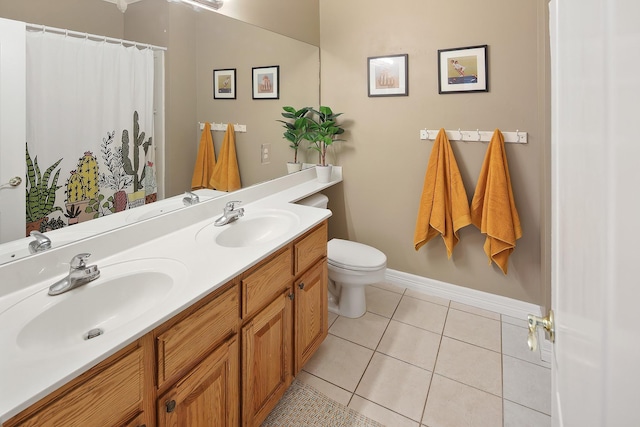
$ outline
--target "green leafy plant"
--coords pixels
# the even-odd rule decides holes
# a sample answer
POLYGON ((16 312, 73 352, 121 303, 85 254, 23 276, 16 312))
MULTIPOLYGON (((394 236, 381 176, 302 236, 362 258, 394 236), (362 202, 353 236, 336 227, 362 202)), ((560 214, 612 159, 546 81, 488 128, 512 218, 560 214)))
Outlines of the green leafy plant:
POLYGON ((113 196, 109 196, 106 200, 104 195, 99 193, 96 198, 90 199, 89 203, 85 210, 86 213, 93 213, 93 219, 115 213, 115 202, 113 196))
POLYGON ((62 160, 62 158, 46 169, 45 173, 42 175, 38 164, 37 157, 32 161, 29 152, 27 143, 26 148, 27 184, 26 185, 26 222, 28 223, 37 221, 41 219, 55 211, 63 211, 59 206, 55 206, 56 191, 61 187, 57 183, 60 173, 60 168, 56 171, 50 185, 49 181, 53 172, 62 160))
POLYGON ((74 205, 76 204, 71 204, 71 205, 67 207, 67 213, 64 214, 64 216, 70 219, 79 217, 79 216, 81 212, 80 207, 76 206, 74 205))
POLYGON ((289 106, 284 106, 282 116, 293 121, 277 120, 282 123, 285 130, 283 137, 285 139, 290 143, 290 148, 294 149, 294 163, 298 163, 298 150, 302 141, 305 140, 310 122, 306 115, 313 109, 311 107, 307 107, 297 110, 293 107, 289 106))
POLYGON ((308 124, 308 131, 304 137, 311 142, 309 148, 318 151, 321 165, 326 167, 326 157, 327 149, 335 142, 345 140, 337 138, 337 136, 343 134, 344 130, 341 126, 337 124, 336 119, 344 113, 334 113, 330 107, 324 106, 320 106, 319 110, 312 109, 312 114, 308 124))

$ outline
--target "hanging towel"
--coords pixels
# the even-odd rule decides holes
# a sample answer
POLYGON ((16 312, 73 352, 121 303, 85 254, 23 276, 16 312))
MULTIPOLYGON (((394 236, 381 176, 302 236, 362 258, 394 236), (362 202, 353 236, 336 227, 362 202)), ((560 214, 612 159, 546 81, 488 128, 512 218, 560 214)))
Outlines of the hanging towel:
POLYGON ((473 224, 487 236, 484 245, 484 250, 489 259, 489 265, 493 260, 506 276, 509 256, 513 251, 517 241, 522 235, 521 225, 514 201, 503 136, 500 131, 496 129, 489 144, 472 201, 471 206, 471 216, 473 224))
POLYGON ((240 178, 236 152, 235 143, 235 137, 234 124, 228 123, 223 143, 219 154, 219 158, 212 175, 210 182, 211 188, 222 191, 233 191, 241 188, 240 178))
POLYGON ((213 141, 211 134, 211 127, 210 123, 205 123, 203 131, 201 135, 199 147, 192 178, 191 188, 194 190, 204 188, 211 189, 210 181, 216 162, 213 141))
POLYGON ((414 236, 414 245, 416 251, 436 235, 441 235, 446 246, 448 259, 451 257, 454 247, 459 242, 458 230, 470 224, 469 205, 465 189, 451 146, 444 129, 440 129, 433 146, 430 156, 425 177, 414 236))

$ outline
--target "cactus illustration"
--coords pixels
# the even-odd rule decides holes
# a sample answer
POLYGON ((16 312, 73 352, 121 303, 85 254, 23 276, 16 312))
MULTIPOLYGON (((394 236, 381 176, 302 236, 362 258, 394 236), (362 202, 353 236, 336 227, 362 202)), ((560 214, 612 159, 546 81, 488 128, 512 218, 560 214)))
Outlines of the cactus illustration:
POLYGON ((77 169, 70 171, 70 176, 67 180, 65 193, 66 193, 66 203, 75 203, 92 199, 96 196, 99 190, 98 183, 99 174, 97 161, 91 151, 85 151, 84 156, 79 159, 77 169))
POLYGON ((77 172, 82 178, 85 192, 84 199, 90 199, 95 197, 99 191, 98 184, 99 175, 98 170, 98 164, 96 159, 90 151, 86 151, 83 156, 79 160, 77 172))
POLYGON ((155 193, 157 188, 157 183, 155 178, 155 174, 153 168, 153 162, 148 161, 145 167, 144 186, 145 190, 145 194, 148 195, 155 193))
POLYGON ((54 170, 60 163, 63 159, 62 158, 46 169, 45 173, 42 175, 38 164, 37 157, 32 161, 29 152, 27 143, 26 149, 27 183, 26 184, 26 219, 27 223, 38 221, 54 211, 62 211, 61 207, 55 206, 56 191, 62 187, 57 185, 60 169, 56 171, 50 185, 49 180, 54 170))
POLYGON ((145 142, 144 142, 145 132, 140 133, 138 112, 134 110, 133 119, 133 147, 132 145, 133 162, 131 159, 129 154, 130 150, 129 131, 123 129, 122 138, 122 149, 123 167, 128 176, 133 176, 134 188, 135 193, 143 188, 143 182, 146 170, 144 169, 145 159, 140 160, 140 148, 142 146, 145 158, 152 141, 151 137, 145 142), (142 170, 141 175, 138 175, 141 167, 142 165, 142 170))

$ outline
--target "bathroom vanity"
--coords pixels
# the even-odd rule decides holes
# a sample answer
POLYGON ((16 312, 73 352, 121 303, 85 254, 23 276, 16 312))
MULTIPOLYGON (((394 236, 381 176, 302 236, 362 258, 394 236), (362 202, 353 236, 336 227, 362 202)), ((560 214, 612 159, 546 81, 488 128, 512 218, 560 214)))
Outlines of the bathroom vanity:
MULTIPOLYGON (((295 376, 327 336, 327 221, 330 211, 290 203, 342 180, 340 176, 328 184, 318 184, 310 170, 245 190, 137 224, 141 238, 146 241, 114 255, 94 254, 91 259, 106 273, 105 283, 92 282, 57 297, 67 310, 82 295, 99 296, 95 289, 120 286, 114 270, 134 269, 142 284, 150 274, 154 283, 171 283, 159 298, 152 295, 153 305, 127 307, 138 312, 119 324, 104 323, 104 333, 91 339, 27 340, 31 324, 51 311, 50 307, 20 317, 12 312, 47 289, 48 282, 59 276, 45 269, 32 278, 38 284, 20 287, 0 299, 0 321, 17 321, 0 335, 0 345, 10 350, 0 355, 1 403, 0 416, 4 426, 94 425, 107 426, 259 426, 279 400, 295 376), (245 216, 225 230, 212 230, 210 226, 231 199, 244 201, 245 216), (153 235, 160 225, 179 223, 186 225, 170 233, 153 235), (258 236, 252 226, 271 228, 274 221, 280 223, 270 237, 258 236), (160 262, 145 270, 146 259, 160 262), (45 273, 45 280, 36 280, 45 273)), ((66 259, 68 254, 98 243, 108 246, 119 229, 101 236, 58 249, 62 254, 49 253, 46 260, 66 259)), ((20 277, 15 264, 35 265, 46 257, 39 255, 3 267, 2 277, 20 277)), ((109 307, 110 297, 102 298, 102 305, 109 307)))

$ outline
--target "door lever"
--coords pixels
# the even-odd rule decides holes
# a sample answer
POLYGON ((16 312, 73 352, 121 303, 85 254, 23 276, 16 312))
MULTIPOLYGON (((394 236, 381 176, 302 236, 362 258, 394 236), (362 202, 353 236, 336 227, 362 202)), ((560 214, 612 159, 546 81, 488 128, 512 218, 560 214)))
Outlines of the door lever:
POLYGON ((553 343, 555 340, 555 332, 554 317, 553 310, 550 310, 547 317, 541 318, 534 315, 528 315, 528 328, 529 330, 527 343, 531 351, 535 351, 538 345, 537 332, 537 327, 542 326, 545 330, 545 334, 548 339, 553 343))

